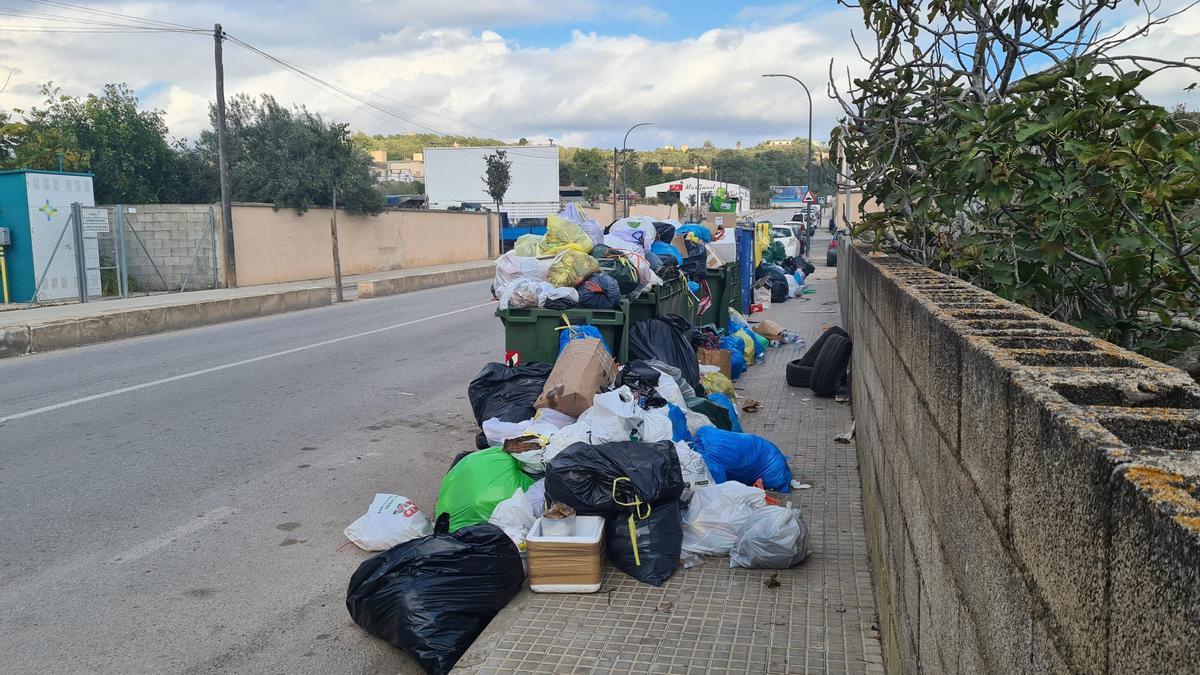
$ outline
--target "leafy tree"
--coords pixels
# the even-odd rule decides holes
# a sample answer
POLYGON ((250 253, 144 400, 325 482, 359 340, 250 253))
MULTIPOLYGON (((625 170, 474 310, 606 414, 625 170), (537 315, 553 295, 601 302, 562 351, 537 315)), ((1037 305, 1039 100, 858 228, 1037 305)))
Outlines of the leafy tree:
POLYGON ((607 153, 597 149, 590 148, 575 150, 566 161, 560 158, 560 167, 566 165, 570 184, 585 187, 585 197, 590 200, 605 199, 611 194, 611 185, 612 175, 611 156, 607 153))
MULTIPOLYGON (((327 122, 319 115, 302 106, 286 108, 268 94, 256 99, 240 93, 229 100, 226 117, 229 134, 228 151, 234 200, 272 203, 278 208, 292 208, 301 213, 310 208, 331 206, 334 185, 338 189, 338 204, 351 212, 377 214, 382 211, 384 201, 370 173, 371 159, 352 138, 347 124, 327 122)), ((217 140, 212 130, 202 133, 201 145, 212 155, 216 154, 217 140)))
POLYGON ((1117 32, 1099 30, 1120 3, 1100 0, 1015 4, 997 12, 982 0, 946 4, 933 0, 872 0, 861 5, 867 25, 875 32, 876 48, 863 76, 845 93, 834 90, 847 115, 834 137, 843 141, 852 179, 885 210, 866 215, 859 233, 900 254, 965 279, 1122 345, 1164 359, 1178 357, 1200 341, 1200 160, 1200 134, 1188 119, 1147 102, 1136 89, 1157 71, 1197 67, 1157 55, 1145 57, 1130 53, 1126 42, 1170 18, 1146 9, 1144 25, 1117 32))
POLYGON ((378 189, 385 195, 421 195, 425 193, 425 186, 423 182, 419 181, 385 181, 378 184, 378 189))
POLYGON ((512 161, 507 159, 507 154, 505 150, 497 150, 493 153, 485 157, 486 167, 486 172, 483 178, 488 195, 492 198, 498 210, 502 206, 504 197, 511 183, 511 170, 512 161))

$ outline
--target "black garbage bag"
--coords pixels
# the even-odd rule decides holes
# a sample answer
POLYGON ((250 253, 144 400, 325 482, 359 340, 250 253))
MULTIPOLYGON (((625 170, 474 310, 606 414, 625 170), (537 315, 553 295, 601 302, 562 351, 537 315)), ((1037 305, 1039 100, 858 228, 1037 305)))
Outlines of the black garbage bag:
POLYGON ((683 537, 679 504, 677 500, 630 508, 630 513, 607 516, 605 523, 605 534, 608 557, 616 567, 638 580, 656 586, 661 586, 670 578, 677 567, 680 557, 683 537), (629 515, 633 515, 633 531, 636 536, 631 535, 629 515), (646 514, 645 518, 638 518, 642 514, 646 514))
POLYGON ((492 524, 471 525, 449 534, 449 513, 438 518, 434 534, 402 543, 363 562, 351 578, 345 603, 353 621, 368 632, 407 652, 430 674, 448 673, 496 614, 520 591, 524 581, 524 573, 519 552, 504 531, 492 524))
POLYGON ((555 310, 559 311, 573 309, 579 306, 579 302, 573 298, 555 298, 547 300, 543 306, 546 309, 555 310))
POLYGON ((685 246, 687 253, 679 270, 689 279, 698 280, 704 278, 706 272, 707 262, 707 249, 703 243, 695 242, 689 238, 684 240, 685 246))
POLYGON ((678 260, 673 257, 663 256, 660 259, 661 263, 659 267, 654 269, 655 272, 664 282, 676 279, 680 277, 680 273, 678 260))
POLYGON ((549 500, 563 502, 585 515, 608 515, 626 513, 627 505, 638 501, 649 504, 677 501, 685 488, 678 456, 671 442, 645 443, 626 441, 593 445, 581 442, 570 445, 551 460, 547 467, 545 489, 549 500))
POLYGON ((790 298, 789 286, 783 278, 770 277, 771 302, 774 304, 785 302, 790 298))
POLYGON ((704 415, 718 428, 727 431, 733 431, 728 409, 715 402, 705 398, 693 397, 685 397, 685 402, 690 410, 704 415))
POLYGON ((798 267, 806 277, 816 271, 815 266, 802 256, 796 259, 798 267))
POLYGON ((472 381, 468 388, 468 397, 477 422, 481 426, 484 421, 493 417, 508 422, 518 422, 531 419, 536 412, 533 404, 541 393, 553 365, 539 362, 533 362, 512 367, 499 363, 488 363, 472 381))
POLYGON ((795 257, 787 257, 779 264, 788 275, 793 274, 798 268, 798 264, 795 257))
POLYGON ((605 310, 617 308, 620 303, 621 291, 618 283, 613 277, 601 272, 593 274, 576 288, 580 296, 579 304, 580 308, 605 310))
POLYGON ((636 268, 623 256, 617 255, 598 259, 601 271, 616 280, 621 295, 627 295, 637 287, 640 281, 636 268))
POLYGON ((680 369, 683 379, 694 389, 700 389, 698 358, 687 336, 671 323, 657 318, 635 322, 629 329, 628 346, 629 359, 658 360, 680 369))
POLYGON ((661 221, 654 221, 653 223, 656 233, 656 240, 670 244, 674 237, 676 229, 674 225, 670 223, 661 221))

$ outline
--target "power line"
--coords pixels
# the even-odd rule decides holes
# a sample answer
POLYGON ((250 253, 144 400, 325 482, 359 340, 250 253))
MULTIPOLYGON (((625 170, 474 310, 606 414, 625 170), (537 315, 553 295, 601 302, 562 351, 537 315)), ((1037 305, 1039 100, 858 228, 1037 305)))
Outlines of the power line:
POLYGON ((192 31, 202 29, 177 23, 140 17, 63 2, 59 0, 23 0, 28 3, 61 8, 78 11, 86 15, 97 15, 145 24, 192 31))

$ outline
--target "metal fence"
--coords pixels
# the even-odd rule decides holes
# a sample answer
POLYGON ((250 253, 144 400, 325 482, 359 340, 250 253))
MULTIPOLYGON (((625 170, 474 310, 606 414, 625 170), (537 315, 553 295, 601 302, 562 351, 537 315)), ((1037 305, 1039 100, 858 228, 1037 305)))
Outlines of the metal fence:
POLYGON ((64 211, 48 207, 31 227, 34 270, 37 283, 32 304, 58 303, 71 300, 84 302, 220 287, 215 210, 209 205, 157 205, 84 207, 76 203, 64 211))

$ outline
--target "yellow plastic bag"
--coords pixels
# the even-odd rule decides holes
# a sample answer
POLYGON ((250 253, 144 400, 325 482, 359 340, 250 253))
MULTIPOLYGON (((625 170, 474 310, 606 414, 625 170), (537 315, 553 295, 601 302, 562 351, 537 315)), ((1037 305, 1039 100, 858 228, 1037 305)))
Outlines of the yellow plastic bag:
POLYGON ((593 247, 593 242, 590 236, 578 224, 555 215, 548 215, 547 220, 547 232, 540 245, 540 255, 553 255, 568 250, 574 250, 586 254, 590 253, 593 247))
POLYGON ((525 234, 518 237, 511 252, 516 256, 527 257, 536 257, 541 255, 540 250, 543 239, 543 235, 525 234))
POLYGON ((601 269, 597 261, 591 256, 573 249, 568 249, 558 254, 549 269, 547 276, 548 282, 557 287, 575 287, 582 283, 587 277, 601 269))
POLYGON ((733 334, 743 341, 744 345, 743 352, 747 365, 753 365, 755 362, 755 344, 753 338, 745 332, 739 331, 733 334))
POLYGON ((736 396, 733 383, 731 379, 720 372, 704 373, 699 380, 707 394, 719 393, 723 394, 736 403, 736 396))

